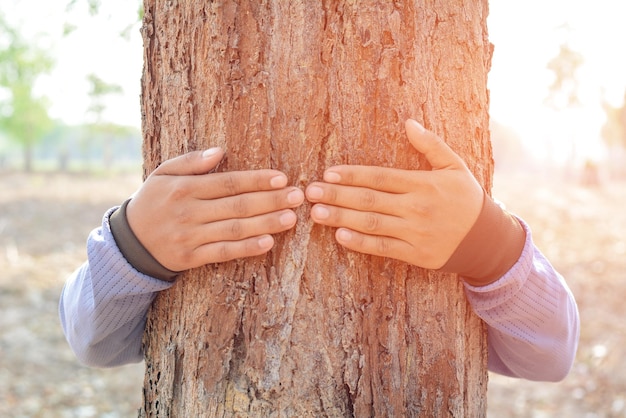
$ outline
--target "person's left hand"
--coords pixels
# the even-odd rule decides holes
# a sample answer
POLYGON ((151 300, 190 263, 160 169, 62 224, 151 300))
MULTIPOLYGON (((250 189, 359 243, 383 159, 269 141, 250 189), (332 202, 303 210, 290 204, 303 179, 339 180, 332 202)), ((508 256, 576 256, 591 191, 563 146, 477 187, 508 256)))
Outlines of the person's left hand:
POLYGON ((335 235, 337 241, 348 249, 363 253, 394 258, 425 268, 437 269, 443 266, 469 231, 478 217, 482 207, 484 191, 462 160, 445 142, 432 132, 426 130, 415 120, 407 120, 406 130, 409 141, 430 163, 432 170, 405 170, 368 166, 354 166, 346 165, 330 167, 325 171, 322 182, 310 183, 305 192, 307 199, 314 204, 311 210, 311 218, 316 223, 338 228, 335 235))

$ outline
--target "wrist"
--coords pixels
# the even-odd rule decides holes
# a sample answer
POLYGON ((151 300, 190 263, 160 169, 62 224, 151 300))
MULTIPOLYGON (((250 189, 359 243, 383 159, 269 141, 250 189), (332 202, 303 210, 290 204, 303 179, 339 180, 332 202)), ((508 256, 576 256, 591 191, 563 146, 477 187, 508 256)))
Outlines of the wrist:
POLYGON ((523 250, 526 238, 525 231, 517 219, 503 209, 492 199, 485 192, 481 211, 475 223, 447 262, 440 270, 446 272, 456 273, 469 284, 475 286, 482 286, 490 284, 504 275, 518 260, 523 250))
POLYGON ((129 264, 138 271, 152 277, 169 282, 173 281, 180 272, 176 272, 168 269, 158 262, 142 244, 132 230, 128 221, 126 213, 126 208, 131 199, 128 199, 114 212, 110 215, 109 221, 113 237, 120 251, 129 264))

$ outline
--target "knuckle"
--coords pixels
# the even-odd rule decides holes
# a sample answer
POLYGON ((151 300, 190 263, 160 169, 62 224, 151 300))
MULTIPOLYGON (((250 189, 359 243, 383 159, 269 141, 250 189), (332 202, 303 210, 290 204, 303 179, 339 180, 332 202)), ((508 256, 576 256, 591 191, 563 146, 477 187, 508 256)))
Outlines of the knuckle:
POLYGON ((242 238, 243 236, 243 227, 242 222, 238 220, 234 220, 231 225, 230 228, 230 234, 231 238, 236 240, 242 238))
POLYGON ((241 187, 240 182, 236 176, 236 175, 232 173, 227 173, 224 177, 222 181, 222 187, 228 194, 232 195, 236 195, 240 193, 241 187))
POLYGON ((379 172, 374 175, 373 179, 374 187, 379 190, 383 190, 386 186, 388 182, 387 178, 388 178, 384 172, 379 172))
POLYGON ((374 192, 370 190, 365 190, 360 196, 360 202, 361 206, 365 209, 370 209, 374 207, 376 203, 376 197, 374 192))
POLYGON ((171 260, 171 263, 174 268, 170 267, 171 269, 176 270, 184 270, 191 267, 194 260, 193 252, 190 252, 184 249, 185 247, 181 245, 175 245, 168 253, 168 259, 171 260))
POLYGON ((384 256, 390 253, 390 247, 389 240, 384 237, 376 237, 375 240, 375 244, 377 253, 384 256))
POLYGON ((407 203, 407 209, 412 213, 413 213, 421 218, 425 218, 428 217, 431 210, 424 202, 417 199, 413 199, 407 203))
POLYGON ((182 200, 191 194, 192 189, 189 183, 182 179, 178 179, 174 183, 170 193, 170 200, 174 201, 178 201, 182 200))
POLYGON ((365 216, 365 222, 364 226, 366 231, 371 232, 378 230, 380 223, 380 217, 375 214, 370 213, 365 216))
POLYGON ((183 270, 198 266, 198 259, 201 255, 194 244, 193 234, 191 234, 187 231, 175 231, 170 234, 168 239, 169 245, 166 252, 167 256, 177 267, 172 270, 183 270))
POLYGON ((289 193, 289 189, 283 193, 273 193, 272 198, 273 207, 274 209, 279 208, 281 208, 286 206, 285 201, 286 203, 287 199, 286 193, 289 193))
POLYGON ((171 233, 170 232, 169 241, 173 244, 174 244, 177 249, 181 243, 184 242, 185 239, 182 232, 176 231, 171 233))
MULTIPOLYGON (((183 206, 181 206, 177 208, 176 209, 174 217, 175 216, 176 223, 181 224, 188 224, 192 221, 192 216, 191 212, 188 207, 183 206)), ((178 231, 175 232, 176 235, 180 234, 184 234, 182 232, 178 231)))
POLYGON ((180 252, 177 257, 179 265, 184 266, 192 266, 194 259, 193 254, 188 252, 180 252))
POLYGON ((227 261, 232 259, 232 252, 229 245, 226 242, 222 242, 218 244, 217 250, 217 254, 218 260, 216 261, 227 261))
POLYGON ((231 209, 233 213, 236 217, 243 217, 247 216, 248 212, 248 206, 249 208, 248 199, 244 196, 240 196, 234 200, 231 209))
POLYGON ((267 189, 268 185, 267 186, 268 179, 264 176, 259 173, 261 172, 254 172, 255 177, 253 178, 255 179, 254 184, 256 185, 256 189, 258 190, 262 190, 267 189))
POLYGON ((331 204, 336 202, 337 200, 337 188, 335 187, 330 187, 325 190, 324 191, 324 201, 331 204))

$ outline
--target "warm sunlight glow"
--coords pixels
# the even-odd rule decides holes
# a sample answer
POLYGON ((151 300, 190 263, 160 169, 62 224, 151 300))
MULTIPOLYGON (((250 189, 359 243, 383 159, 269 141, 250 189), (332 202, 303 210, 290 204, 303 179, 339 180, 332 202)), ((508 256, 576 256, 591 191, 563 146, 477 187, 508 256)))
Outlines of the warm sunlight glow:
POLYGON ((526 148, 538 157, 561 163, 572 157, 579 162, 588 159, 598 160, 606 156, 599 130, 606 119, 601 106, 603 96, 614 105, 620 104, 626 89, 626 26, 624 20, 626 13, 626 3, 612 0, 601 0, 594 2, 558 0, 548 1, 533 0, 522 2, 512 2, 504 0, 492 0, 490 4, 490 16, 488 22, 490 37, 495 46, 492 69, 489 79, 492 118, 514 129, 520 136, 526 148), (584 61, 577 75, 581 107, 556 112, 544 104, 554 74, 546 68, 547 63, 558 54, 560 44, 565 42, 582 55, 584 61))

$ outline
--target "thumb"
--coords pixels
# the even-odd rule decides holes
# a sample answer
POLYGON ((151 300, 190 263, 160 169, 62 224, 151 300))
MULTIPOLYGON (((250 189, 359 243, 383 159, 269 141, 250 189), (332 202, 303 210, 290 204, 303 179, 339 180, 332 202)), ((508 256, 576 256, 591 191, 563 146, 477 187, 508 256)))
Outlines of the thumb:
POLYGON ((423 154, 431 166, 433 170, 450 168, 454 168, 463 163, 460 157, 438 136, 434 133, 426 129, 419 123, 412 119, 408 119, 405 123, 405 128, 409 141, 417 151, 423 154))
POLYGON ((224 155, 224 151, 220 147, 216 147, 201 151, 193 151, 165 161, 154 171, 154 175, 172 175, 176 176, 191 175, 198 175, 205 174, 217 167, 224 155))

